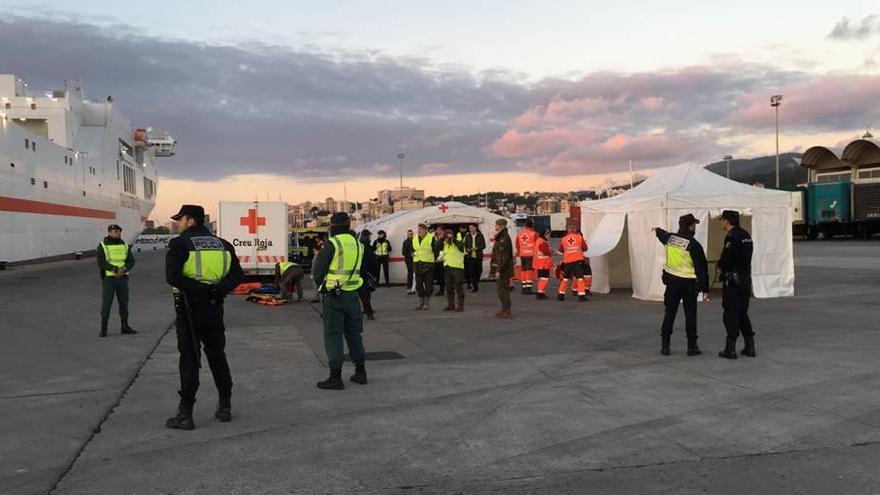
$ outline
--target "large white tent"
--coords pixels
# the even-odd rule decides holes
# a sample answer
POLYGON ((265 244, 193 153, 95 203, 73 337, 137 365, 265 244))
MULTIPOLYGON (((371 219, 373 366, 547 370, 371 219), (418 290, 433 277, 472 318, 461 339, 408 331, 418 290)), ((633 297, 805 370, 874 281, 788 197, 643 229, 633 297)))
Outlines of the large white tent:
MULTIPOLYGON (((496 220, 503 217, 492 213, 487 210, 466 205, 459 202, 447 202, 442 204, 414 210, 403 211, 377 219, 364 225, 356 230, 360 231, 367 228, 372 234, 372 240, 376 239, 378 230, 384 230, 391 244, 392 249, 389 266, 389 273, 392 283, 406 283, 406 268, 401 251, 407 230, 412 229, 415 233, 419 223, 424 223, 430 226, 451 226, 476 224, 485 237, 487 247, 484 256, 483 277, 488 276, 495 224, 496 220)), ((509 219, 510 235, 514 237, 516 228, 509 219)))
POLYGON ((675 232, 680 216, 690 213, 700 220, 695 236, 706 251, 711 279, 716 275, 715 264, 719 257, 725 233, 715 218, 725 209, 737 210, 741 213, 742 226, 751 232, 754 242, 752 265, 753 294, 759 298, 792 296, 794 292, 794 270, 791 228, 790 193, 754 187, 726 179, 697 165, 685 164, 663 169, 632 190, 614 198, 581 202, 582 230, 589 244, 588 254, 593 271, 593 292, 608 293, 613 288, 632 288, 633 298, 648 300, 662 300, 664 289, 661 278, 665 257, 664 248, 651 230, 656 226, 675 232))

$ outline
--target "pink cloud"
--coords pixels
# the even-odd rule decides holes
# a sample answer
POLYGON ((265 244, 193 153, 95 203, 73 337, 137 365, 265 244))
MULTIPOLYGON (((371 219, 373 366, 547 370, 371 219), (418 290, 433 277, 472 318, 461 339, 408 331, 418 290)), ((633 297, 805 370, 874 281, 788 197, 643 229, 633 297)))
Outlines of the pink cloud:
POLYGON ((511 158, 541 155, 560 151, 569 147, 599 139, 601 135, 597 129, 586 127, 574 128, 562 127, 552 129, 529 131, 523 131, 516 129, 509 129, 497 140, 491 146, 491 150, 498 156, 511 158))
MULTIPOLYGON (((880 76, 838 76, 828 77, 783 87, 778 92, 784 96, 780 112, 781 119, 788 125, 805 126, 822 126, 831 122, 847 124, 851 127, 861 127, 867 123, 858 119, 867 111, 876 106, 880 98, 880 76)), ((777 91, 759 91, 743 96, 743 106, 730 117, 734 124, 745 127, 767 128, 774 125, 774 113, 769 103, 769 96, 777 91)))
POLYGON ((646 110, 651 111, 656 111, 662 108, 664 104, 664 99, 661 97, 650 96, 648 97, 644 97, 639 100, 640 105, 646 110))

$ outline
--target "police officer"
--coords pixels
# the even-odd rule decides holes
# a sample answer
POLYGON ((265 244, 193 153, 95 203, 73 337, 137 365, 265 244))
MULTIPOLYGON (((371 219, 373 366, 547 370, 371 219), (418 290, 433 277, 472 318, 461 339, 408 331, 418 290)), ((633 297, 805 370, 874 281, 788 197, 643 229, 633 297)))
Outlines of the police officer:
POLYGON ((718 271, 723 283, 722 296, 723 320, 727 334, 725 349, 719 353, 720 358, 737 359, 735 347, 740 332, 744 339, 744 347, 740 354, 751 357, 756 357, 754 333, 748 313, 751 290, 751 262, 753 250, 753 244, 749 233, 740 227, 740 213, 732 210, 724 210, 720 218, 722 226, 727 233, 721 255, 717 265, 718 271))
POLYGON ((684 307, 687 341, 687 356, 694 356, 702 354, 697 344, 697 293, 702 293, 705 299, 708 291, 708 269, 706 257, 703 248, 694 237, 696 226, 699 222, 691 213, 679 217, 679 231, 675 234, 671 234, 660 228, 655 228, 654 231, 659 241, 665 245, 666 261, 663 272, 663 281, 666 286, 664 297, 665 314, 661 328, 661 354, 665 356, 670 354, 670 339, 680 301, 684 307))
POLYGON ((199 384, 200 348, 203 347, 219 396, 215 417, 223 422, 231 421, 231 397, 232 379, 225 353, 225 329, 223 319, 223 303, 225 296, 239 284, 243 277, 242 270, 232 244, 212 234, 204 225, 205 210, 199 205, 183 205, 178 213, 170 218, 177 222, 177 230, 182 233, 169 242, 166 258, 166 280, 174 289, 177 314, 176 323, 178 349, 180 353, 179 370, 181 383, 180 400, 177 415, 165 421, 168 428, 190 430, 194 429, 192 410, 199 384))
POLYGON ((349 215, 340 211, 331 217, 330 238, 319 254, 314 266, 313 278, 323 295, 323 310, 324 344, 330 370, 330 374, 327 380, 316 383, 319 389, 341 390, 345 388, 341 375, 344 353, 343 341, 347 343, 351 359, 355 366, 355 374, 350 377, 351 381, 362 385, 367 383, 367 376, 364 363, 365 355, 362 337, 363 329, 363 318, 360 309, 357 290, 362 286, 361 268, 364 256, 364 246, 351 230, 349 215))
POLYGON ((379 230, 377 234, 378 238, 373 242, 372 247, 376 260, 376 284, 378 287, 381 277, 384 273, 385 282, 386 286, 390 285, 389 272, 389 260, 392 247, 384 230, 379 230))
POLYGON ((121 334, 136 334, 137 332, 128 325, 129 310, 129 291, 128 276, 135 263, 130 247, 121 238, 122 229, 118 224, 113 224, 108 227, 108 234, 96 249, 97 262, 100 268, 100 276, 102 280, 102 296, 100 337, 106 337, 110 313, 115 295, 119 305, 119 313, 121 321, 121 334))

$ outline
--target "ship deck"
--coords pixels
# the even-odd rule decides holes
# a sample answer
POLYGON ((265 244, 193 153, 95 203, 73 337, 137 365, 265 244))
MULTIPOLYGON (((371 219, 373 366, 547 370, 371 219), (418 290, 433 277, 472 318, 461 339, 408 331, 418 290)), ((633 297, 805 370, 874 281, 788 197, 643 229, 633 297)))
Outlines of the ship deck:
POLYGON ((161 252, 139 253, 132 281, 132 324, 140 334, 121 337, 114 318, 109 338, 98 339, 99 282, 94 260, 67 261, 0 271, 3 331, 0 335, 0 493, 44 493, 54 487, 58 493, 535 493, 781 493, 862 493, 880 490, 880 309, 880 257, 876 256, 880 240, 796 243, 797 297, 753 302, 752 316, 758 335, 758 358, 729 361, 715 357, 722 340, 720 296, 698 307, 703 357, 684 356, 683 316, 678 319, 671 357, 658 355, 661 304, 632 300, 625 291, 596 296, 589 303, 538 301, 514 293, 514 320, 495 321, 496 299, 489 282, 476 297, 469 294, 465 314, 443 313, 436 297, 431 312, 414 312, 415 299, 400 288, 382 288, 373 296, 378 320, 364 322, 367 351, 396 351, 404 358, 368 362, 369 386, 348 385, 344 391, 319 391, 313 384, 326 376, 320 318, 308 303, 268 309, 232 296, 227 305, 227 350, 234 378, 233 422, 222 424, 212 418, 216 393, 206 365, 195 413, 195 432, 166 430, 164 420, 176 409, 177 355, 169 291, 163 280, 161 252))

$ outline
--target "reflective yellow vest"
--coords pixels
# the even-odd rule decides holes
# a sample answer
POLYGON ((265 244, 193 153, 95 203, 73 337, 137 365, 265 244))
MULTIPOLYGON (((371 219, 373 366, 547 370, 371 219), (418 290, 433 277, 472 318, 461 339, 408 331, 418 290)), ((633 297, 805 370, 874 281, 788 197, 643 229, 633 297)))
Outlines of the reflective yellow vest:
POLYGON ((282 274, 289 268, 293 266, 298 266, 298 264, 293 262, 286 261, 284 262, 280 262, 279 265, 279 272, 282 274))
MULTIPOLYGON (((124 267, 128 254, 128 247, 124 241, 120 244, 105 244, 102 240, 101 245, 105 256, 105 260, 111 265, 115 267, 124 267)), ((115 271, 105 270, 105 276, 115 276, 115 271)))
POLYGON ((377 242, 376 246, 376 250, 375 252, 376 256, 386 256, 389 254, 388 249, 389 245, 386 239, 386 242, 377 242))
POLYGON ((690 242, 688 239, 675 235, 670 236, 665 246, 666 256, 666 263, 663 269, 671 275, 682 278, 691 279, 697 279, 693 260, 690 254, 687 250, 690 242))
POLYGON ((185 277, 197 280, 206 284, 217 284, 230 272, 232 254, 226 250, 220 238, 213 236, 195 236, 190 238, 191 244, 188 257, 183 267, 182 273, 185 277))
POLYGON ((413 250, 413 261, 415 262, 434 263, 435 261, 433 246, 434 235, 428 232, 420 243, 418 235, 415 235, 412 240, 413 250))
POLYGON ((334 247, 334 255, 325 278, 323 287, 329 289, 337 288, 348 292, 355 291, 362 286, 363 282, 360 273, 364 252, 364 247, 352 234, 344 233, 329 238, 334 247))
POLYGON ((444 266, 448 267, 464 269, 464 253, 453 243, 444 243, 443 249, 444 257, 444 266))

